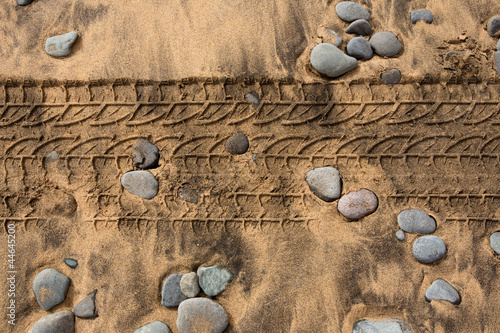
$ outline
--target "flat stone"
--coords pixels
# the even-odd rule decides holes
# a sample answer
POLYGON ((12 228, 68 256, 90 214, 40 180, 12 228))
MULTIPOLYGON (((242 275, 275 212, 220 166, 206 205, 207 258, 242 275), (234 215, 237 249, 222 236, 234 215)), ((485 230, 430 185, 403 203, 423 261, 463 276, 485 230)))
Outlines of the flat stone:
POLYGON ((17 4, 20 6, 23 6, 28 5, 34 1, 32 0, 17 0, 17 4))
POLYGON ((366 9, 359 4, 349 1, 342 1, 337 4, 335 8, 337 15, 343 20, 347 22, 352 22, 360 19, 369 20, 370 14, 366 9))
POLYGON ((410 19, 413 24, 416 24, 416 22, 421 21, 426 22, 424 23, 431 24, 433 21, 433 16, 431 12, 429 10, 425 9, 421 9, 419 10, 415 10, 410 13, 410 19))
POLYGON ((70 258, 65 258, 64 261, 64 263, 68 266, 73 269, 76 269, 78 265, 78 261, 76 259, 70 258))
POLYGON ((380 56, 391 57, 397 54, 401 51, 402 47, 401 43, 399 41, 396 36, 391 32, 385 31, 383 32, 379 32, 373 35, 370 40, 370 43, 375 53, 380 56))
POLYGON ((399 227, 404 231, 410 233, 430 234, 435 231, 436 227, 436 223, 435 219, 430 216, 425 212, 419 209, 408 209, 400 212, 397 218, 399 227))
POLYGON ((76 305, 73 311, 75 316, 81 318, 94 318, 98 316, 96 312, 95 301, 97 290, 94 290, 94 291, 90 293, 82 300, 76 305))
POLYGON ((162 291, 162 295, 161 304, 167 307, 177 307, 180 303, 188 298, 188 297, 183 294, 180 287, 180 281, 183 275, 184 274, 171 274, 166 280, 163 285, 162 291))
POLYGON ((192 298, 182 302, 179 306, 177 320, 176 322, 178 330, 182 333, 197 333, 201 332, 208 333, 222 333, 227 328, 229 321, 226 311, 218 304, 207 298, 192 298))
POLYGON ((364 217, 373 213, 377 209, 378 205, 378 199, 376 195, 371 191, 367 189, 361 189, 361 190, 349 193, 341 197, 338 203, 338 210, 341 214, 347 218, 352 220, 356 220, 364 217))
POLYGON ((331 202, 339 198, 341 194, 341 180, 339 171, 333 167, 329 166, 325 167, 321 167, 313 169, 308 172, 306 177, 306 181, 311 191, 318 197, 323 200, 327 202, 331 202))
POLYGON ((233 275, 227 268, 217 265, 218 266, 206 267, 200 266, 197 271, 199 281, 199 285, 206 295, 210 297, 214 297, 226 289, 226 284, 232 281, 234 277, 233 275))
POLYGON ((181 278, 180 283, 180 288, 182 293, 186 296, 190 298, 196 297, 199 294, 200 290, 198 278, 197 274, 195 272, 191 272, 191 273, 184 274, 181 278))
POLYGON ((390 319, 375 321, 365 319, 354 322, 352 333, 413 333, 413 332, 408 324, 398 319, 390 319))
POLYGON ((246 99, 256 107, 258 107, 259 106, 261 101, 259 96, 257 92, 253 91, 251 92, 246 94, 245 97, 246 99))
POLYGON ((496 51, 494 57, 495 57, 496 67, 497 68, 496 71, 499 76, 500 74, 500 51, 496 51))
POLYGON ((169 327, 164 323, 160 321, 157 321, 150 323, 139 328, 134 331, 133 333, 171 333, 171 331, 169 327))
POLYGON ((436 279, 427 290, 425 294, 425 298, 427 302, 431 302, 433 300, 441 300, 448 301, 453 304, 457 305, 461 303, 461 297, 457 290, 449 283, 442 279, 436 279))
POLYGON ((29 333, 75 333, 74 322, 74 316, 72 312, 68 310, 63 310, 58 312, 41 317, 32 327, 29 331, 29 333))
POLYGON ((71 52, 71 46, 75 41, 78 35, 76 31, 74 31, 61 35, 51 37, 46 40, 45 49, 48 54, 54 57, 63 57, 69 55, 71 52))
POLYGON ((190 203, 197 204, 199 199, 198 194, 196 190, 184 187, 182 187, 178 189, 177 194, 178 198, 182 200, 190 203))
POLYGON ((133 159, 133 163, 138 167, 142 169, 153 168, 158 167, 159 155, 159 149, 155 145, 151 143, 147 140, 142 138, 137 140, 133 147, 132 153, 133 159))
POLYGON ((491 17, 487 24, 487 30, 488 34, 492 37, 496 37, 496 36, 500 35, 500 15, 496 15, 492 17, 491 17))
POLYGON ((446 246, 444 242, 440 237, 436 236, 422 236, 417 239, 413 244, 413 255, 419 262, 428 264, 436 261, 440 259, 445 255, 446 251, 446 246))
POLYGON ((372 33, 372 29, 370 24, 367 20, 363 19, 359 19, 351 23, 347 28, 345 32, 349 34, 355 34, 364 36, 365 35, 369 35, 372 33))
POLYGON ((365 39, 361 37, 356 37, 352 39, 351 39, 347 45, 346 49, 348 54, 349 55, 358 59, 368 60, 372 58, 373 55, 373 51, 371 46, 369 42, 365 39))
POLYGON ((310 59, 312 67, 321 74, 331 77, 338 77, 357 67, 357 61, 356 59, 345 54, 334 45, 327 43, 321 43, 314 48, 311 53, 310 59))
POLYGON ((498 232, 494 232, 490 237, 490 245, 496 254, 500 255, 500 232, 496 231, 498 232))
POLYGON ((401 73, 399 70, 395 69, 392 69, 382 74, 381 76, 383 83, 388 85, 393 84, 398 84, 401 80, 401 73))
POLYGON ((159 186, 158 182, 155 177, 151 172, 143 170, 137 171, 130 171, 121 176, 121 183, 124 188, 131 193, 145 199, 151 199, 157 195, 159 186))
POLYGON ((398 230, 397 232, 396 230, 395 236, 398 241, 404 241, 406 237, 406 236, 403 230, 398 230))
POLYGON ((64 301, 67 293, 70 282, 69 278, 55 269, 49 268, 38 273, 33 282, 33 289, 36 299, 43 310, 47 311, 64 301))
POLYGON ((237 133, 228 139, 225 144, 225 148, 227 152, 233 155, 240 155, 246 153, 249 147, 249 141, 247 137, 247 136, 242 133, 237 133))

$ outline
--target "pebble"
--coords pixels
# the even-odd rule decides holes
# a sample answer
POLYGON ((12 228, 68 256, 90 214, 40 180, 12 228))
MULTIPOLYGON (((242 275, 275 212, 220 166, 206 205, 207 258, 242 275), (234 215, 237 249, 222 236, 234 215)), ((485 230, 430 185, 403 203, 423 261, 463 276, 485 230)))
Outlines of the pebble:
POLYGON ((64 261, 66 265, 73 269, 76 269, 78 265, 78 261, 76 259, 70 258, 65 258, 64 261))
POLYGON ((44 162, 44 164, 47 164, 58 159, 59 156, 57 152, 56 151, 52 151, 46 155, 44 162))
POLYGON ((461 297, 457 290, 451 285, 443 279, 436 279, 427 290, 425 293, 425 298, 427 302, 431 302, 431 300, 443 300, 448 301, 455 305, 461 304, 461 297))
POLYGON ((191 298, 181 303, 178 309, 178 314, 176 323, 179 331, 182 333, 197 333, 201 332, 212 333, 222 333, 227 328, 229 321, 226 311, 218 304, 207 298, 191 298))
POLYGON ((371 46, 369 42, 365 39, 361 37, 356 37, 352 39, 351 39, 347 45, 346 49, 348 54, 349 55, 358 59, 368 60, 372 58, 373 54, 373 51, 371 46))
POLYGON ((145 199, 151 199, 156 196, 158 192, 158 188, 159 184, 155 177, 151 172, 147 171, 140 170, 138 171, 130 171, 121 176, 121 183, 124 188, 131 193, 145 199))
POLYGON ((421 10, 416 10, 411 12, 410 17, 411 22, 414 24, 419 21, 422 21, 430 25, 433 21, 433 16, 431 12, 429 10, 425 9, 419 9, 421 10))
POLYGON ((397 232, 396 230, 395 236, 398 241, 404 241, 406 237, 404 231, 402 230, 398 230, 397 232))
POLYGON ((327 202, 331 202, 339 198, 341 194, 341 189, 342 185, 339 171, 333 167, 328 166, 326 167, 321 167, 313 169, 308 172, 306 177, 306 181, 311 191, 318 197, 323 200, 327 202))
POLYGON ((425 212, 419 209, 409 209, 401 211, 397 218, 399 227, 404 231, 410 233, 430 234, 435 231, 436 227, 436 221, 430 216, 425 212))
POLYGON ((155 145, 151 143, 147 140, 142 138, 137 140, 133 147, 132 153, 133 159, 133 163, 138 167, 142 169, 153 168, 158 167, 159 153, 159 149, 155 145))
POLYGON ((487 24, 487 31, 490 36, 493 37, 497 36, 498 33, 499 35, 500 29, 500 15, 494 15, 496 16, 491 17, 487 24))
POLYGON ((338 77, 357 67, 357 61, 356 59, 345 54, 334 45, 327 43, 321 43, 314 48, 311 53, 310 59, 312 67, 321 74, 331 77, 338 77))
POLYGON ((365 8, 358 4, 354 2, 348 1, 342 1, 337 4, 335 8, 337 15, 343 20, 347 22, 352 22, 356 20, 362 19, 367 20, 370 18, 370 14, 365 8))
POLYGON ((369 35, 372 34, 372 29, 370 24, 367 20, 363 19, 359 19, 351 23, 347 28, 345 32, 349 34, 365 35, 369 35))
POLYGON ((171 331, 169 327, 164 323, 160 321, 157 321, 150 323, 139 328, 134 331, 133 333, 171 333, 171 331))
POLYGON ((185 274, 181 277, 180 284, 180 288, 182 293, 186 296, 190 298, 196 297, 199 294, 200 290, 197 273, 196 275, 195 271, 190 273, 185 274))
POLYGON ((403 47, 397 38, 392 32, 385 31, 383 32, 379 32, 373 35, 370 40, 370 43, 375 53, 380 56, 391 57, 399 53, 403 47))
POLYGON ((49 268, 38 273, 33 282, 33 289, 36 299, 43 310, 47 311, 64 301, 67 293, 70 281, 69 278, 55 269, 49 268))
POLYGON ((218 294, 226 289, 226 284, 232 281, 234 277, 233 275, 227 268, 217 265, 218 266, 206 267, 200 266, 197 271, 197 273, 199 280, 199 284, 201 288, 207 296, 212 297, 217 296, 218 294))
POLYGON ((402 321, 398 319, 388 319, 379 321, 375 321, 365 319, 354 322, 352 333, 413 333, 409 325, 402 321))
POLYGON ((233 155, 240 155, 246 153, 249 147, 249 141, 247 137, 247 136, 242 133, 237 133, 228 139, 225 144, 225 148, 227 152, 233 155))
POLYGON ((71 46, 75 41, 78 35, 76 31, 74 31, 61 35, 50 37, 46 40, 45 49, 48 54, 55 57, 63 57, 69 55, 71 52, 71 46))
POLYGON ((250 92, 245 95, 246 99, 256 107, 258 107, 259 106, 261 101, 259 96, 257 92, 253 91, 250 92))
POLYGON ((37 321, 32 327, 29 331, 29 333, 51 333, 55 332, 60 333, 75 333, 74 322, 75 320, 72 312, 68 310, 63 310, 58 312, 44 316, 37 321))
POLYGON ((33 0, 17 0, 17 4, 20 6, 30 5, 28 4, 32 3, 33 0))
POLYGON ((171 274, 163 284, 161 304, 167 307, 177 307, 180 303, 188 298, 188 297, 183 294, 180 287, 180 281, 183 275, 184 274, 171 274))
POLYGON ((94 318, 98 316, 96 312, 95 301, 97 290, 94 290, 94 291, 90 293, 81 301, 76 305, 73 311, 75 316, 81 318, 94 318))
POLYGON ((179 188, 177 194, 178 198, 182 200, 190 203, 197 204, 199 199, 197 191, 189 188, 184 187, 180 187, 182 188, 179 188))
POLYGON ((440 259, 445 255, 446 251, 446 246, 444 242, 440 237, 436 236, 422 236, 417 239, 413 244, 413 255, 419 262, 424 263, 431 263, 436 261, 440 259))
POLYGON ((497 43, 497 51, 500 51, 500 38, 497 43))
POLYGON ((361 190, 349 193, 341 197, 338 203, 338 211, 344 216, 349 219, 354 220, 360 219, 375 212, 378 206, 378 199, 376 195, 371 191, 367 189, 361 189, 361 190))
POLYGON ((494 232, 490 237, 490 244, 491 248, 495 251, 495 253, 500 255, 500 232, 496 231, 498 232, 494 232))
POLYGON ((387 72, 383 73, 381 76, 383 83, 387 85, 394 84, 398 84, 401 80, 401 73, 399 70, 395 69, 392 69, 387 72))
POLYGON ((496 71, 499 76, 500 74, 500 51, 496 51, 498 52, 495 52, 495 58, 496 66, 497 70, 496 71))

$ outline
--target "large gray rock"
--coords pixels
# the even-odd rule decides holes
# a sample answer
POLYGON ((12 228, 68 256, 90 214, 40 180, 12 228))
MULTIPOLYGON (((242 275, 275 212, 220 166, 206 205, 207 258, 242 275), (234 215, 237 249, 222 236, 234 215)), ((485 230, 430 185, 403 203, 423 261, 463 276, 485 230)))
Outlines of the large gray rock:
POLYGON ((69 55, 71 52, 71 46, 75 41, 78 36, 77 31, 74 31, 61 35, 50 37, 46 40, 45 49, 48 54, 55 57, 63 57, 69 55))
POLYGON ((97 291, 98 290, 94 290, 94 291, 90 293, 81 301, 76 305, 73 311, 75 316, 81 318, 94 318, 98 316, 96 312, 95 299, 97 291))
POLYGON ((395 69, 392 69, 382 74, 381 76, 383 83, 388 85, 391 84, 398 84, 401 80, 401 73, 399 70, 395 69))
POLYGON ((167 307, 177 307, 180 303, 188 298, 187 296, 182 293, 180 286, 180 281, 183 275, 184 274, 171 274, 166 280, 163 285, 162 291, 162 295, 161 304, 167 307))
POLYGON ((323 43, 318 45, 312 50, 310 59, 312 67, 321 74, 331 77, 338 77, 357 67, 357 61, 356 59, 345 54, 334 45, 327 43, 323 43))
POLYGON ((354 322, 352 333, 413 333, 413 332, 408 324, 398 319, 388 319, 379 321, 375 321, 365 319, 354 322))
POLYGON ((446 251, 446 246, 444 242, 440 237, 436 236, 422 236, 417 239, 413 244, 413 254, 416 259, 420 262, 426 264, 434 262, 440 259, 445 255, 446 251))
POLYGON ((494 232, 490 237, 490 245, 492 249, 493 249, 495 253, 500 255, 500 232, 496 231, 498 232, 494 232))
POLYGON ((354 2, 348 1, 342 1, 337 4, 335 8, 337 15, 343 20, 347 22, 352 22, 356 20, 362 19, 367 20, 370 18, 370 14, 365 8, 358 4, 354 2))
POLYGON ((32 327, 29 331, 29 333, 75 333, 74 324, 74 316, 72 312, 68 310, 63 310, 61 311, 47 315, 39 319, 32 327))
POLYGON ((192 298, 197 296, 199 294, 200 290, 198 277, 196 273, 194 272, 190 272, 192 273, 183 274, 180 281, 180 288, 182 293, 188 297, 192 298))
POLYGON ((373 51, 371 46, 369 42, 365 39, 361 37, 356 37, 352 39, 351 39, 347 45, 346 49, 348 54, 349 55, 358 59, 368 60, 372 58, 373 55, 373 51))
POLYGON ((47 311, 64 301, 67 293, 70 282, 69 278, 55 269, 49 268, 38 273, 33 282, 33 289, 36 299, 43 310, 47 311))
POLYGON ((218 266, 206 267, 200 266, 197 271, 199 281, 199 285, 206 295, 212 297, 217 296, 221 292, 225 290, 226 284, 232 281, 234 277, 233 275, 227 268, 217 265, 218 266))
POLYGON ((151 323, 150 323, 139 328, 134 331, 133 333, 171 333, 170 329, 167 325, 160 321, 156 321, 151 323))
POLYGON ((487 31, 490 36, 493 37, 500 35, 500 15, 496 15, 492 17, 491 17, 487 24, 487 31))
POLYGON ((376 195, 371 191, 367 189, 362 189, 358 191, 351 192, 341 197, 338 203, 338 210, 341 214, 347 218, 352 220, 356 220, 364 217, 373 213, 377 209, 378 205, 378 199, 376 195))
POLYGON ((417 209, 408 209, 401 211, 397 218, 399 227, 405 232, 412 233, 429 234, 435 231, 436 227, 436 221, 424 211, 417 209))
POLYGON ((176 323, 178 328, 181 333, 197 333, 201 332, 208 333, 222 333, 227 328, 229 321, 226 311, 218 304, 206 298, 192 298, 180 303, 178 310, 178 315, 176 323))
POLYGON ((390 57, 394 56, 400 52, 402 48, 401 44, 397 38, 392 32, 385 31, 383 32, 379 32, 373 35, 370 40, 370 43, 375 53, 381 56, 390 57))
POLYGON ((351 23, 347 28, 345 32, 349 34, 365 35, 369 35, 372 33, 372 29, 370 24, 367 20, 361 19, 360 19, 351 23))
POLYGON ((460 295, 456 289, 446 281, 442 279, 436 279, 427 290, 425 294, 425 298, 427 302, 431 302, 433 300, 443 300, 448 301, 455 305, 461 304, 461 299, 460 295))
POLYGON ((323 200, 327 202, 331 202, 339 198, 341 194, 341 180, 339 171, 333 167, 329 166, 324 167, 320 167, 309 171, 306 176, 306 181, 311 191, 318 197, 323 200))
POLYGON ((422 21, 430 25, 433 21, 433 16, 431 12, 429 10, 425 9, 419 9, 421 10, 416 10, 411 12, 410 17, 411 22, 414 24, 419 21, 422 21))
POLYGON ((151 199, 157 195, 158 191, 159 184, 155 177, 151 172, 143 170, 137 171, 130 171, 121 176, 121 183, 124 188, 131 193, 145 199, 151 199))
POLYGON ((133 163, 138 167, 142 169, 153 168, 158 167, 159 155, 159 149, 155 145, 151 143, 147 140, 142 138, 137 140, 133 147, 132 153, 133 159, 133 163))
POLYGON ((249 141, 247 137, 247 136, 242 133, 237 133, 229 138, 226 142, 225 144, 225 148, 227 152, 233 155, 240 155, 246 153, 249 147, 249 141))

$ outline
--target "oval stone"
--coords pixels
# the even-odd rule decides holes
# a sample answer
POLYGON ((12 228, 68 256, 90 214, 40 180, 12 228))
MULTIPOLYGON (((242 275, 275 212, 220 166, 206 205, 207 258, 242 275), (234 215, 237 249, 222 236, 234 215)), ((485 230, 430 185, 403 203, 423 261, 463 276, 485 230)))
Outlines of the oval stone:
POLYGON ((51 332, 66 333, 75 333, 74 322, 74 316, 72 312, 68 310, 63 310, 58 312, 41 317, 31 328, 28 333, 47 333, 51 332))
POLYGON ((133 162, 136 166, 142 169, 153 168, 158 167, 159 155, 159 150, 156 146, 145 139, 141 138, 134 144, 132 152, 133 162))
POLYGON ((495 253, 500 255, 500 232, 496 231, 498 232, 494 232, 490 237, 490 245, 492 249, 493 249, 495 253))
POLYGON ((338 210, 341 214, 347 218, 352 220, 356 220, 364 217, 373 213, 377 209, 378 205, 378 199, 376 195, 371 191, 367 189, 361 189, 361 190, 349 193, 341 197, 338 203, 338 210))
POLYGON ((45 49, 48 54, 54 57, 63 57, 69 55, 71 52, 71 46, 75 41, 78 35, 76 31, 73 31, 68 33, 51 37, 46 40, 45 49))
POLYGON ((169 327, 164 323, 160 321, 157 321, 150 323, 139 328, 134 331, 133 333, 171 333, 171 331, 169 327))
POLYGON ((197 296, 199 294, 200 290, 198 277, 196 273, 194 272, 190 272, 192 273, 183 274, 180 281, 179 285, 180 285, 181 292, 188 297, 192 298, 197 296))
POLYGON ((436 279, 427 290, 425 294, 425 298, 427 302, 431 302, 433 300, 444 300, 449 302, 455 305, 461 304, 461 297, 457 290, 449 283, 442 279, 436 279))
POLYGON ((381 76, 383 83, 388 85, 391 84, 398 84, 401 80, 401 73, 399 70, 395 69, 392 69, 382 74, 381 76))
POLYGON ((351 39, 348 44, 346 48, 347 52, 349 55, 358 59, 368 60, 372 58, 373 54, 373 51, 371 46, 369 42, 365 39, 361 37, 356 37, 352 39, 351 39))
POLYGON ((182 333, 197 333, 201 332, 218 333, 222 333, 227 328, 229 320, 227 313, 220 305, 207 298, 192 298, 182 302, 178 308, 178 314, 176 323, 179 331, 182 333))
POLYGON ((33 282, 33 289, 36 299, 43 310, 47 311, 64 301, 67 293, 70 282, 69 278, 55 269, 49 268, 38 273, 33 282))
POLYGON ((420 262, 426 264, 434 262, 440 259, 445 255, 446 251, 446 246, 444 242, 440 237, 436 236, 422 236, 417 239, 413 244, 413 254, 416 259, 420 262))
POLYGON ((247 137, 247 136, 242 133, 237 133, 228 139, 225 144, 225 148, 227 152, 233 155, 240 155, 246 153, 249 147, 249 141, 247 137))
POLYGON ((493 37, 500 35, 500 15, 496 15, 492 17, 491 17, 488 22, 487 25, 487 31, 490 36, 493 37))
POLYGON ((338 77, 357 67, 357 61, 356 59, 345 54, 334 45, 327 43, 321 43, 314 48, 311 53, 310 59, 312 67, 318 72, 329 77, 338 77))
POLYGON ((403 230, 398 230, 397 232, 396 230, 395 236, 398 241, 404 241, 406 237, 406 236, 403 230))
POLYGON ((397 218, 399 227, 404 231, 410 233, 430 234, 435 231, 436 227, 436 221, 430 216, 425 212, 419 209, 409 209, 401 211, 397 218))
POLYGON ((351 23, 347 28, 345 32, 349 34, 365 35, 369 35, 372 33, 372 29, 370 23, 362 18, 351 23))
POLYGON ((143 170, 137 171, 130 171, 124 174, 121 178, 121 182, 123 187, 132 194, 133 194, 145 199, 151 199, 157 195, 158 191, 159 184, 155 177, 151 172, 143 170))
POLYGON ((388 319, 377 321, 365 319, 354 322, 352 333, 411 333, 413 332, 408 324, 398 319, 388 319))
POLYGON ((323 200, 327 202, 331 202, 339 198, 341 194, 341 180, 339 171, 333 167, 328 166, 326 167, 320 167, 309 171, 306 176, 306 181, 311 191, 318 197, 323 200))
POLYGON ((197 271, 198 278, 200 287, 204 292, 208 296, 213 297, 217 296, 220 292, 224 291, 226 287, 226 284, 232 281, 234 276, 227 268, 217 265, 218 266, 206 267, 200 266, 197 271))
POLYGON ((343 20, 347 22, 352 22, 356 20, 362 19, 367 20, 370 18, 370 13, 363 7, 361 5, 351 1, 341 1, 336 5, 335 10, 338 16, 343 20))
POLYGON ((370 43, 375 53, 381 56, 390 57, 394 56, 400 52, 402 48, 401 44, 397 38, 392 32, 385 31, 383 32, 379 32, 373 35, 370 40, 370 43))

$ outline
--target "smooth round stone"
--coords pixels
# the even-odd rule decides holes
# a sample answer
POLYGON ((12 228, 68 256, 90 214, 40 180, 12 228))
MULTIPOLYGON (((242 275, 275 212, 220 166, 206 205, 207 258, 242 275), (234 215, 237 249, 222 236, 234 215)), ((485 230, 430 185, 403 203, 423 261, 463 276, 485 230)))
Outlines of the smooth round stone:
POLYGON ((487 31, 490 36, 493 37, 500 35, 500 15, 496 15, 492 17, 491 17, 487 24, 487 31))
POLYGON ((373 213, 377 209, 378 205, 378 199, 376 195, 371 191, 366 189, 361 189, 361 190, 349 193, 341 197, 338 203, 338 210, 341 214, 347 218, 352 220, 356 220, 364 217, 373 213))
POLYGON ((352 333, 413 333, 413 332, 408 324, 398 319, 387 319, 378 321, 374 321, 365 319, 354 322, 352 333))
POLYGON ((498 75, 500 75, 500 51, 496 51, 494 56, 495 58, 496 66, 497 70, 496 70, 498 75))
POLYGON ((352 39, 351 39, 347 45, 346 49, 348 54, 349 55, 358 59, 368 60, 372 58, 373 54, 373 51, 371 46, 369 42, 365 39, 361 37, 356 37, 352 39))
POLYGON ((402 230, 398 230, 397 232, 396 230, 395 236, 398 241, 404 241, 406 237, 404 231, 402 230))
POLYGON ((237 133, 228 139, 225 144, 225 148, 227 152, 233 155, 240 155, 246 153, 249 147, 249 141, 247 137, 247 136, 242 133, 237 133))
POLYGON ((493 249, 495 253, 500 255, 500 232, 494 232, 490 237, 490 245, 492 249, 493 249))
POLYGON ((383 32, 379 32, 373 35, 370 40, 370 43, 375 53, 381 56, 390 57, 394 56, 400 52, 402 48, 401 44, 397 38, 392 32, 385 31, 383 32))
POLYGON ((70 282, 69 278, 55 269, 49 268, 38 273, 33 282, 33 289, 36 299, 43 310, 47 311, 64 301, 67 293, 70 282))
POLYGON ((94 290, 94 291, 90 293, 81 301, 76 305, 73 311, 75 316, 81 318, 93 318, 97 317, 96 309, 95 304, 95 299, 97 291, 98 290, 94 290))
POLYGON ((184 274, 171 274, 163 284, 161 304, 167 307, 177 307, 180 303, 188 298, 188 297, 183 294, 180 287, 180 281, 183 275, 184 274))
POLYGON ((253 91, 251 92, 246 94, 245 97, 246 99, 256 107, 258 107, 259 106, 261 101, 259 96, 257 92, 253 91))
POLYGON ((17 4, 20 6, 30 5, 28 4, 32 3, 33 0, 17 0, 17 4))
POLYGON ((189 188, 184 187, 180 187, 182 188, 179 188, 177 194, 178 198, 182 200, 190 203, 197 204, 199 199, 197 191, 189 188))
POLYGON ((448 301, 453 304, 457 305, 461 303, 461 297, 457 290, 451 285, 443 279, 436 279, 427 290, 425 294, 425 298, 427 302, 431 302, 433 300, 441 300, 448 301))
POLYGON ((48 54, 55 57, 63 57, 69 55, 71 52, 71 46, 75 41, 78 35, 76 31, 74 31, 61 35, 51 37, 46 40, 45 49, 48 54))
POLYGON ((436 227, 436 221, 430 216, 425 212, 419 209, 409 209, 401 211, 397 218, 399 227, 404 231, 410 233, 430 234, 435 231, 436 227))
POLYGON ((347 22, 352 22, 356 20, 362 19, 367 20, 370 18, 370 14, 365 8, 358 4, 354 2, 348 1, 342 1, 337 4, 335 8, 337 15, 343 20, 347 22))
POLYGON ((357 67, 357 61, 356 59, 345 54, 334 45, 327 43, 321 43, 314 48, 311 53, 310 59, 312 67, 318 72, 329 77, 338 77, 357 67))
POLYGON ((372 33, 372 29, 370 24, 367 20, 363 19, 359 19, 351 23, 347 28, 345 32, 349 34, 365 35, 369 35, 372 33))
POLYGON ((431 24, 433 21, 433 16, 431 12, 429 10, 425 9, 419 9, 421 10, 416 10, 411 12, 410 15, 410 19, 413 24, 416 24, 416 22, 421 21, 426 22, 424 23, 431 24))
POLYGON ((46 165, 49 164, 49 163, 57 160, 59 156, 57 152, 55 151, 51 151, 51 152, 47 154, 44 160, 44 164, 46 165))
POLYGON ((32 327, 29 331, 29 333, 52 333, 56 332, 59 333, 75 333, 74 322, 74 316, 72 312, 68 310, 63 310, 61 311, 47 315, 39 319, 32 327))
POLYGON ((199 284, 198 277, 195 272, 191 272, 191 273, 184 274, 181 278, 180 283, 180 288, 182 293, 188 297, 192 298, 197 296, 199 294, 200 290, 199 284))
POLYGON ((150 323, 139 328, 134 331, 133 333, 171 333, 171 331, 169 327, 164 323, 160 321, 157 321, 150 323))
POLYGON ((151 199, 157 195, 159 186, 158 182, 153 174, 148 171, 141 170, 137 171, 130 171, 121 176, 121 183, 124 188, 131 193, 145 199, 151 199))
POLYGON ((217 265, 218 266, 206 267, 200 266, 197 271, 199 282, 201 288, 207 296, 211 297, 215 297, 221 292, 225 290, 226 284, 232 281, 234 277, 233 275, 227 268, 217 265))
POLYGON ((413 255, 419 262, 428 264, 436 261, 440 259, 445 255, 446 251, 446 246, 444 242, 440 237, 436 236, 422 236, 417 239, 413 244, 413 255))
POLYGON ((76 269, 78 265, 78 261, 76 259, 70 258, 65 258, 64 261, 65 264, 69 267, 73 269, 76 269))
POLYGON ((132 152, 133 159, 133 163, 138 167, 142 169, 153 168, 158 167, 159 155, 159 149, 155 145, 151 143, 147 140, 141 138, 134 144, 132 152))
POLYGON ((309 171, 306 176, 306 181, 311 191, 318 197, 323 200, 327 202, 331 202, 339 198, 341 194, 341 180, 339 171, 333 167, 328 166, 326 167, 320 167, 309 171))
POLYGON ((383 73, 381 76, 383 83, 388 85, 393 84, 398 84, 401 80, 401 74, 399 70, 395 69, 392 69, 387 72, 383 73))
POLYGON ((226 311, 218 304, 207 298, 192 298, 180 303, 178 310, 178 315, 176 323, 179 331, 182 333, 197 333, 201 332, 210 333, 222 333, 227 328, 229 321, 226 311))

